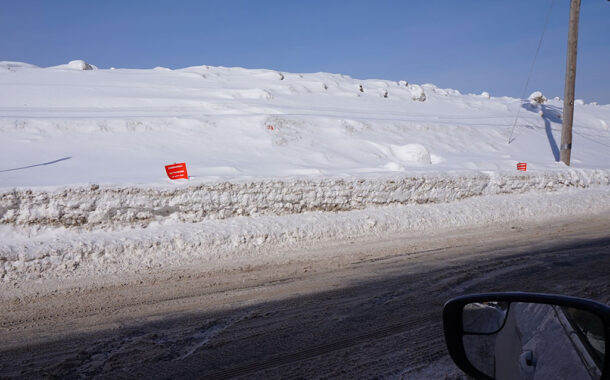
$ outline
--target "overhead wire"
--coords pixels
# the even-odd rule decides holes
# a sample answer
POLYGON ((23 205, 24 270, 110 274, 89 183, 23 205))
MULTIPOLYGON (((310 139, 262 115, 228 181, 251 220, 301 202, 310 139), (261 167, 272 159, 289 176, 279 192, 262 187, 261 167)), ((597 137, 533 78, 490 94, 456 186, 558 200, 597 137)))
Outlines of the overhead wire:
MULTIPOLYGON (((544 38, 545 33, 547 29, 550 18, 551 13, 555 0, 551 0, 551 1, 544 25, 544 27, 532 62, 523 91, 521 98, 521 100, 525 99, 526 93, 536 61, 544 38)), ((522 107, 520 106, 517 111, 513 126, 508 140, 508 145, 513 141, 512 138, 514 131, 516 127, 520 112, 522 107)))

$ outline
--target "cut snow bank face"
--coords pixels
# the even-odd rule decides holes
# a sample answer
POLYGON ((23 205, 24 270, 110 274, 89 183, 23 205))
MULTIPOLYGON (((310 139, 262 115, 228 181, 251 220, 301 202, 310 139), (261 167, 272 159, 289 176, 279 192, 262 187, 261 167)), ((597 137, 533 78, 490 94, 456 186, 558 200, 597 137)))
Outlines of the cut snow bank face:
POLYGON ((152 224, 173 221, 197 223, 206 220, 250 216, 300 214, 319 211, 342 212, 364 209, 370 207, 417 204, 447 203, 489 195, 533 192, 546 193, 572 189, 585 189, 591 187, 608 187, 610 183, 610 171, 595 170, 565 171, 540 174, 489 174, 429 176, 345 179, 321 178, 255 181, 182 186, 171 189, 164 188, 102 187, 95 185, 87 187, 73 187, 57 191, 12 190, 0 194, 0 225, 18 227, 0 238, 10 239, 10 234, 20 233, 29 238, 49 228, 89 230, 134 227, 143 228, 152 224))
MULTIPOLYGON (((374 238, 377 242, 404 233, 438 233, 447 229, 468 228, 511 223, 542 223, 557 218, 578 217, 607 214, 610 210, 610 192, 606 188, 581 191, 511 195, 495 195, 449 203, 370 208, 342 213, 312 212, 302 215, 262 216, 254 218, 233 218, 225 220, 208 220, 197 223, 182 223, 175 221, 153 225, 144 229, 138 227, 109 231, 45 230, 27 239, 16 234, 7 239, 0 240, 0 283, 4 291, 0 297, 9 297, 14 294, 39 291, 43 293, 52 292, 58 284, 50 285, 44 279, 59 279, 62 286, 88 286, 115 281, 137 282, 140 277, 172 270, 205 272, 266 264, 284 263, 296 260, 311 260, 312 247, 317 245, 374 238), (124 275, 122 279, 113 279, 113 274, 124 275)), ((330 255, 333 250, 322 250, 319 254, 330 255)), ((8 228, 2 225, 0 231, 8 228)))

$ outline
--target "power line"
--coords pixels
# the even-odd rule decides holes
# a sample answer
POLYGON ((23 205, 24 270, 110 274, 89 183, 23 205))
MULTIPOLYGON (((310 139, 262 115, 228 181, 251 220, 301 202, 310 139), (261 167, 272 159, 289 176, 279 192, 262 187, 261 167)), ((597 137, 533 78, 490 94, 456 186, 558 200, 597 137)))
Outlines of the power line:
MULTIPOLYGON (((534 58, 529 71, 525 85, 523 91, 521 99, 524 99, 526 94, 530 79, 543 41, 545 33, 547 29, 550 18, 551 13, 553 6, 555 0, 551 0, 551 2, 546 18, 543 30, 536 50, 534 58)), ((521 105, 518 109, 512 129, 508 140, 508 144, 512 143, 512 138, 518 119, 522 107, 521 105)))

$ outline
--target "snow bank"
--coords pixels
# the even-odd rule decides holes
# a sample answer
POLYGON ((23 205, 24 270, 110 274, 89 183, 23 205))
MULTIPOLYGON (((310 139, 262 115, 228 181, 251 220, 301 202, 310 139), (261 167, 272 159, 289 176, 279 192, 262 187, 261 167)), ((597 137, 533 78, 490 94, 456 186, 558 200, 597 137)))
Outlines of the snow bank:
POLYGON ((485 173, 467 175, 347 179, 299 179, 189 185, 172 189, 161 187, 72 187, 61 190, 15 190, 0 194, 0 277, 2 282, 20 284, 34 279, 100 275, 112 273, 142 273, 150 269, 172 268, 194 262, 214 268, 249 260, 285 260, 274 256, 279 250, 318 242, 372 236, 389 236, 394 233, 524 221, 610 212, 610 172, 602 170, 572 170, 560 172, 511 174, 485 173))
MULTIPOLYGON (((72 187, 57 191, 17 190, 0 193, 0 224, 31 228, 58 227, 87 229, 102 228, 115 228, 134 225, 146 226, 152 222, 171 220, 194 223, 211 219, 223 219, 238 216, 296 214, 309 211, 351 211, 373 206, 437 203, 442 203, 485 195, 523 193, 532 191, 545 192, 610 184, 610 171, 600 170, 571 170, 538 174, 513 174, 483 173, 467 175, 447 175, 381 178, 315 179, 272 180, 244 182, 224 182, 213 184, 189 185, 178 188, 101 187, 97 185, 82 187, 72 187)), ((411 148, 404 150, 411 154, 411 148)))
POLYGON ((281 260, 277 249, 345 238, 522 220, 533 220, 573 214, 607 212, 610 165, 610 105, 576 104, 571 168, 558 162, 562 103, 556 98, 532 107, 528 100, 469 94, 428 84, 416 85, 405 81, 363 80, 333 73, 282 73, 272 70, 200 66, 174 70, 159 67, 149 70, 99 69, 79 59, 64 65, 47 68, 16 62, 0 62, 0 276, 4 284, 48 277, 102 275, 123 271, 134 273, 193 262, 215 265, 242 260, 281 260), (190 180, 174 182, 167 180, 163 166, 186 161, 190 180), (516 162, 528 162, 528 173, 516 172, 516 162), (512 131, 517 111, 520 118, 512 131))
MULTIPOLYGON (((93 184, 127 186, 168 184, 162 166, 176 162, 186 162, 193 183, 307 176, 359 178, 365 175, 425 175, 461 171, 515 171, 516 162, 527 162, 529 171, 540 172, 565 170, 558 157, 562 101, 553 99, 532 107, 527 100, 462 93, 433 85, 374 79, 362 80, 339 74, 321 73, 282 73, 271 70, 200 66, 172 70, 161 68, 142 70, 126 69, 81 71, 94 66, 78 59, 62 66, 46 68, 15 62, 0 62, 0 107, 0 189, 93 184), (518 112, 519 118, 513 132, 513 125, 518 112)), ((572 168, 610 170, 609 145, 610 105, 575 104, 572 168)))
POLYGON ((511 223, 543 222, 554 218, 606 214, 610 213, 610 192, 607 187, 594 189, 548 193, 531 193, 511 195, 493 195, 468 199, 451 203, 388 206, 338 213, 316 211, 297 215, 271 215, 252 217, 239 217, 221 220, 206 220, 196 223, 172 221, 151 224, 146 228, 135 227, 111 231, 104 230, 90 231, 58 229, 27 237, 17 234, 14 227, 6 226, 1 227, 3 235, 10 238, 2 240, 0 247, 0 283, 21 286, 34 280, 49 278, 64 279, 69 282, 82 277, 88 285, 95 279, 114 274, 127 273, 132 280, 151 271, 161 271, 195 264, 201 271, 294 260, 300 257, 287 255, 287 250, 327 242, 358 238, 389 238, 398 233, 436 231, 450 228, 471 227, 511 223))

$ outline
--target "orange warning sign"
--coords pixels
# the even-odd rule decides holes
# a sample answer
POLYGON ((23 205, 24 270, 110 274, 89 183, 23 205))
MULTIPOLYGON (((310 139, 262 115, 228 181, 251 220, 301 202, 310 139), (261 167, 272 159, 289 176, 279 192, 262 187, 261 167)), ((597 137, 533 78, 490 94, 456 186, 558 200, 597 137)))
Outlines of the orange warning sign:
POLYGON ((189 179, 185 163, 174 163, 176 164, 166 165, 165 168, 166 172, 168 176, 171 180, 180 179, 189 179))
POLYGON ((522 171, 526 171, 527 169, 527 163, 517 163, 517 170, 522 171))

